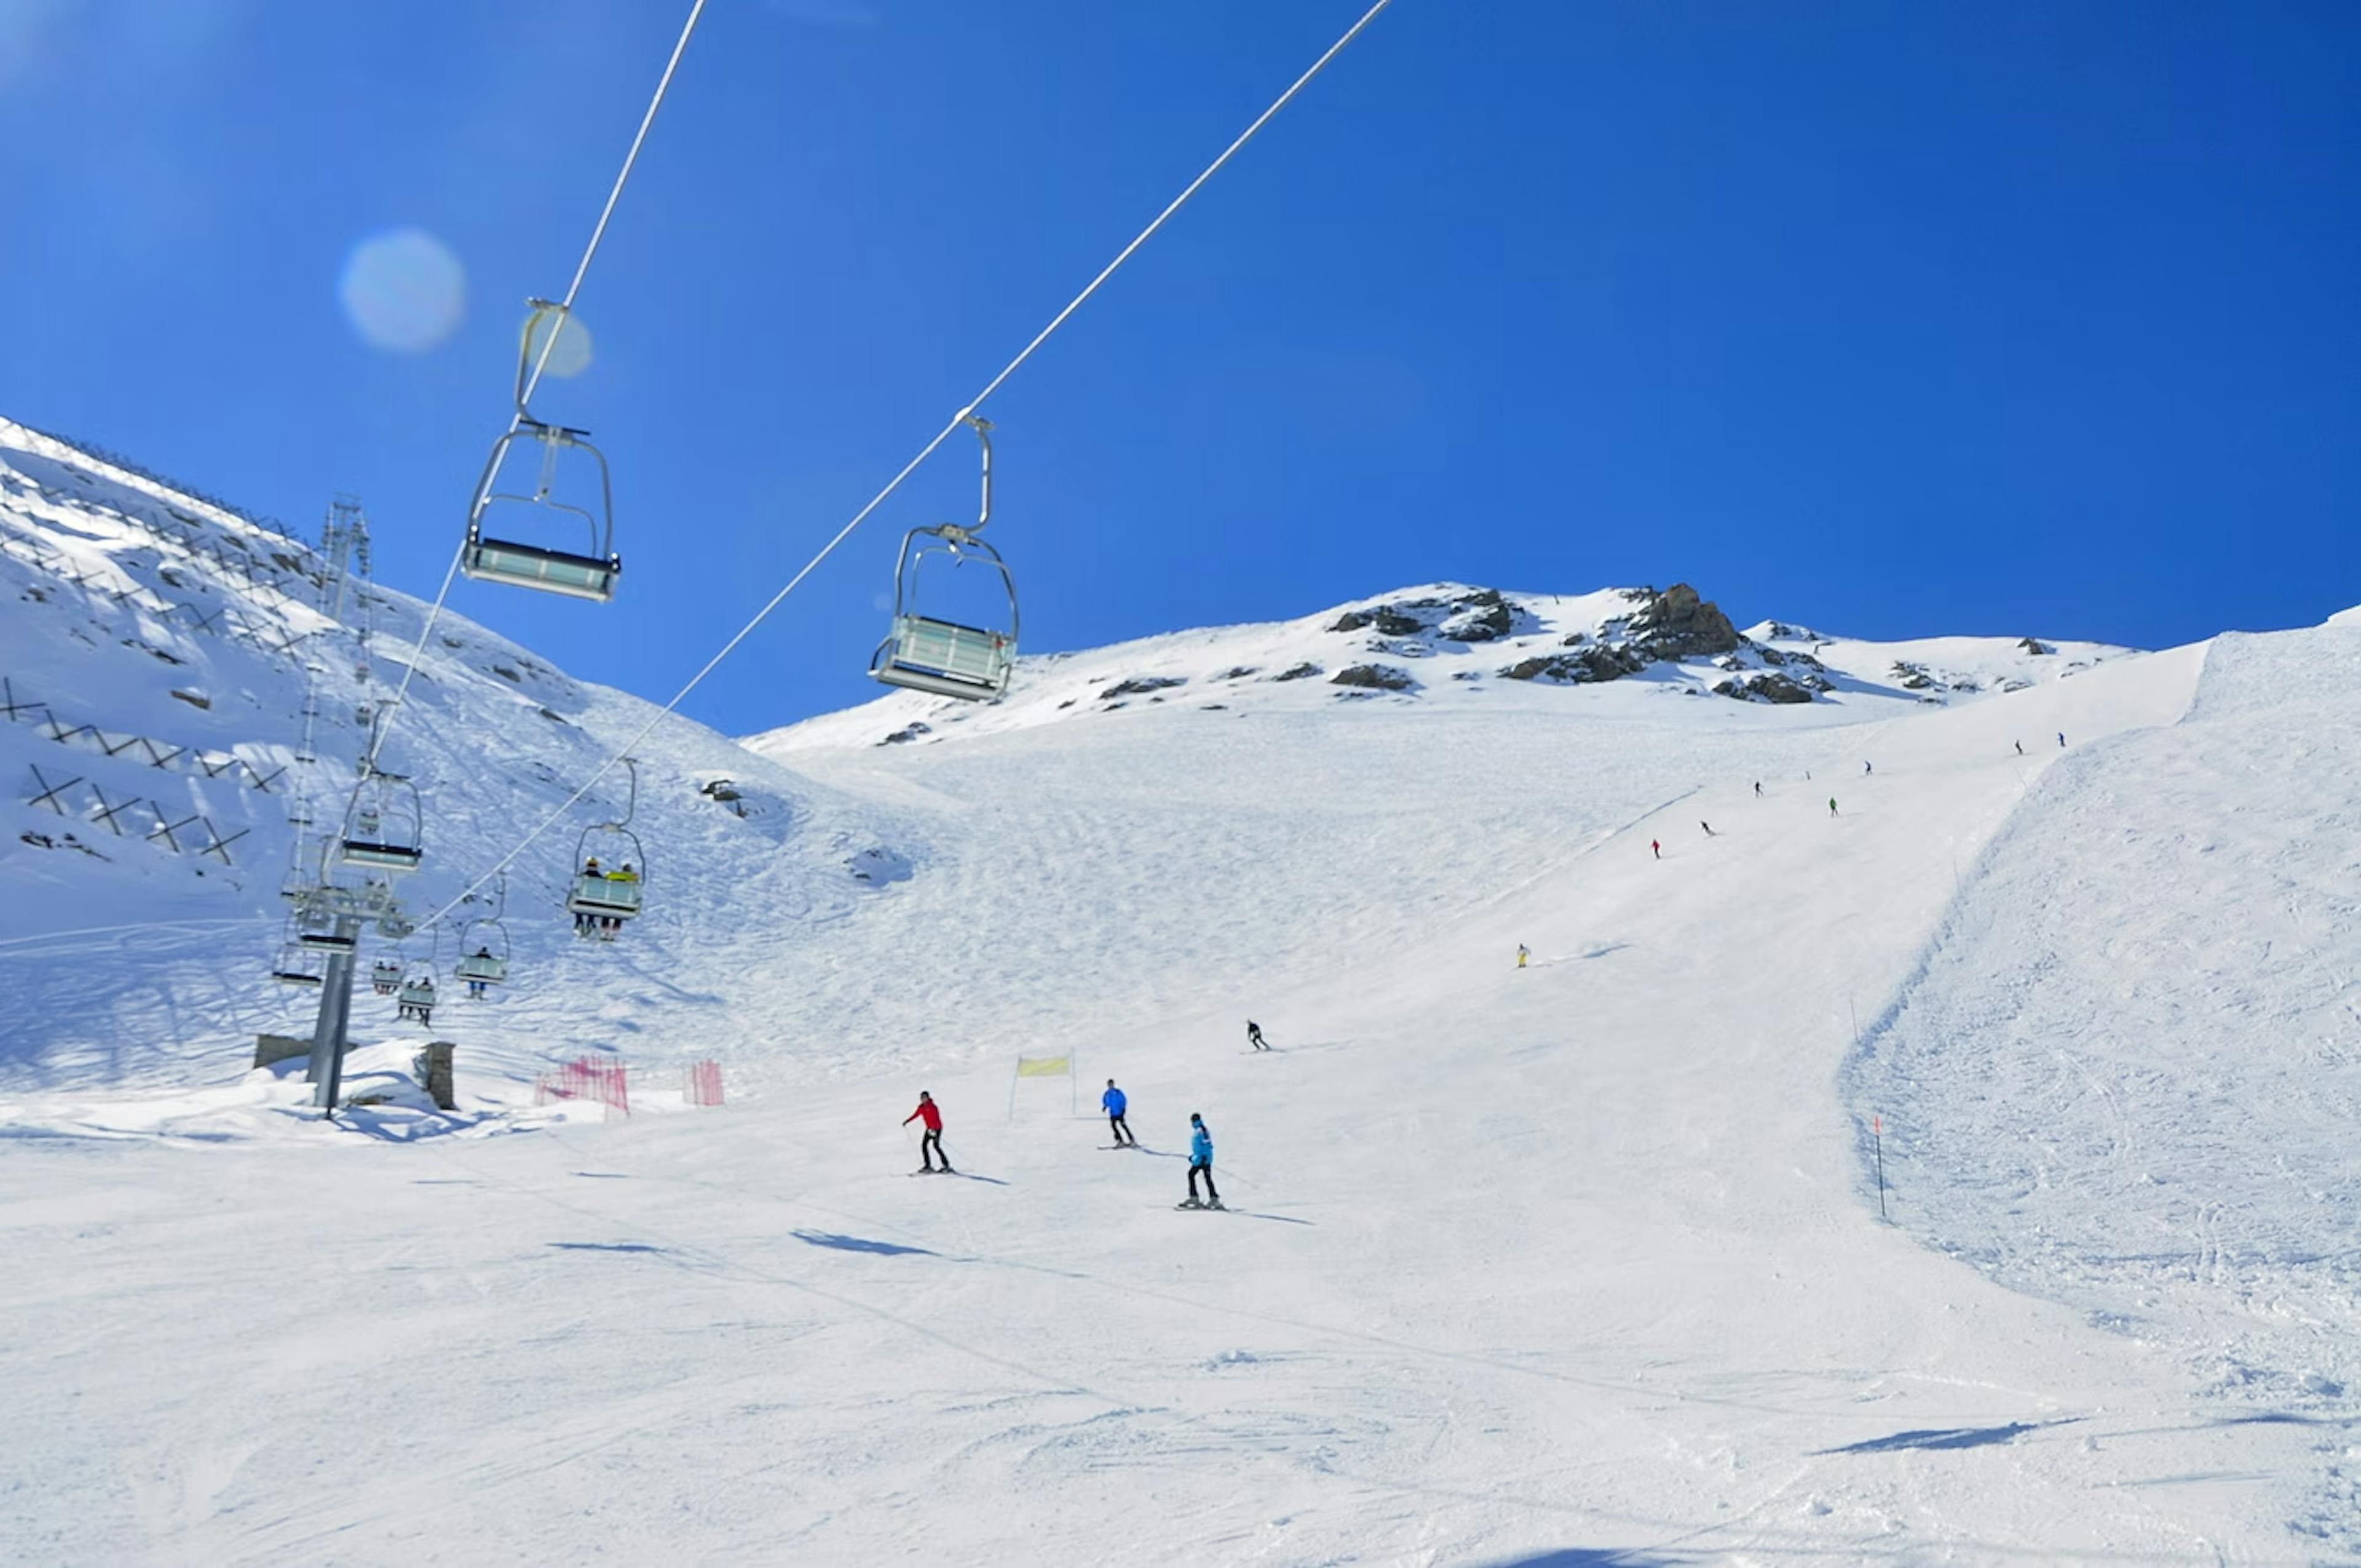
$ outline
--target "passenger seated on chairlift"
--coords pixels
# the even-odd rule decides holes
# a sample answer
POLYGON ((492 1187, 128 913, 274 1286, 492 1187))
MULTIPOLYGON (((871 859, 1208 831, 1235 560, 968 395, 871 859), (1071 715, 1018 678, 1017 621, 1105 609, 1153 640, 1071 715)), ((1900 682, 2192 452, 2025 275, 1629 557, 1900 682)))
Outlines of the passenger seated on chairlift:
MULTIPOLYGON (((575 911, 575 925, 577 935, 588 935, 594 927, 596 918, 586 912, 575 911)), ((604 879, 599 862, 595 855, 586 858, 580 875, 585 879, 604 879)))
MULTIPOLYGON (((603 940, 612 940, 622 927, 624 916, 612 915, 603 915, 596 917, 596 924, 603 940)), ((604 880, 609 883, 636 884, 641 879, 630 862, 624 862, 617 870, 605 873, 604 880)))
MULTIPOLYGON (((469 975, 467 979, 469 999, 483 999, 488 993, 488 981, 469 975)), ((489 964, 492 958, 488 946, 478 948, 472 958, 489 964)))

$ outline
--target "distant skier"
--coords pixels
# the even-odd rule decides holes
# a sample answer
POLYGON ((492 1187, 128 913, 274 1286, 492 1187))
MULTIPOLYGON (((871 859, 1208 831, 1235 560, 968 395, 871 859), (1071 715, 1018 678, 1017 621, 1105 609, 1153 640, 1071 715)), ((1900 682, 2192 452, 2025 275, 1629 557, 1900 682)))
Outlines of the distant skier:
POLYGON ((1102 1106, 1109 1117, 1112 1133, 1117 1146, 1127 1145, 1137 1147, 1137 1140, 1128 1128, 1126 1117, 1127 1098, 1110 1078, 1102 1099, 1102 1106))
POLYGON ((928 1092, 921 1091, 917 1109, 901 1124, 906 1126, 913 1120, 922 1120, 925 1130, 921 1137, 922 1173, 934 1173, 934 1157, 941 1156, 940 1173, 952 1173, 952 1168, 941 1147, 942 1116, 928 1092))
POLYGON ((1755 781, 1752 785, 1752 792, 1755 797, 1760 798, 1763 796, 1763 789, 1760 781, 1755 781))
POLYGON ((1651 842, 1652 854, 1654 859, 1661 861, 1661 842, 1653 839, 1651 842))
POLYGON ((1828 806, 1831 816, 1834 817, 1838 815, 1838 804, 1836 798, 1831 796, 1828 801, 1828 806))
POLYGON ((1864 774, 1871 774, 1873 771, 1871 762, 1864 760, 1864 774))
POLYGON ((1199 1113, 1191 1114, 1191 1135, 1188 1172, 1189 1198, 1179 1207, 1221 1209, 1223 1205, 1213 1183, 1213 1144, 1199 1113), (1207 1200, 1201 1202, 1196 1192, 1197 1176, 1202 1170, 1205 1179, 1207 1200))
POLYGON ((1268 1050, 1272 1048, 1268 1045, 1258 1025, 1255 1021, 1249 1020, 1246 1025, 1246 1035, 1251 1047, 1256 1050, 1268 1050))
POLYGON ((1519 943, 1517 949, 1517 968, 1523 969, 1527 967, 1530 956, 1530 950, 1524 944, 1519 943))
POLYGON ((2022 756, 2025 754, 2024 749, 2021 740, 2015 742, 2015 751, 2017 755, 2022 756))
POLYGON ((1700 825, 1706 837, 1709 838, 1717 836, 1708 822, 1701 820, 1700 825))
POLYGON ((2059 746, 2062 749, 2066 748, 2067 742, 2065 733, 2061 731, 2057 736, 2059 746))

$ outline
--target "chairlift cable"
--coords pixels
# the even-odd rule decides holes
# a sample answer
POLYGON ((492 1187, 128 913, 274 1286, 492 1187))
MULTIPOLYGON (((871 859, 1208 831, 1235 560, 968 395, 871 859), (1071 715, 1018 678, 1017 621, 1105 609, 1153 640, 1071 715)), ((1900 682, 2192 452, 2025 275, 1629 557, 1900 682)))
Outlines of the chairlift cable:
MULTIPOLYGON (((510 429, 512 433, 523 417, 522 407, 543 376, 644 144, 706 5, 706 0, 692 0, 690 10, 598 217, 524 389, 518 410, 512 413, 510 429)), ((389 722, 377 731, 366 758, 367 766, 373 768, 394 713, 400 712, 418 663, 457 575, 466 549, 464 543, 454 553, 389 707, 389 722)))
POLYGON ((583 800, 630 753, 634 752, 653 731, 728 657, 947 440, 977 415, 983 404, 1041 348, 1110 279, 1393 2, 1378 0, 1164 208, 882 488, 682 685, 626 743, 481 876, 430 918, 438 918, 507 867, 583 800))

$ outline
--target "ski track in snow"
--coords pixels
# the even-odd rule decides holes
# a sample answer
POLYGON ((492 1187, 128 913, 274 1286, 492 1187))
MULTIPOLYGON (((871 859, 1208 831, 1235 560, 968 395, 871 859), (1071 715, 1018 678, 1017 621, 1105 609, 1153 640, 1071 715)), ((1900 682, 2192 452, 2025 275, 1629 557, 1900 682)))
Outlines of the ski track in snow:
MULTIPOLYGON (((553 835, 510 880, 518 981, 488 1003, 445 1001, 434 1034, 458 1041, 463 1112, 357 1111, 324 1127, 282 1079, 243 1071, 251 1035, 305 1011, 267 990, 287 801, 0 729, 0 767, 69 762, 114 794, 174 791, 249 836, 231 871, 95 833, 105 860, 21 840, 61 819, 13 797, 0 968, 18 1003, 0 1027, 0 1384, 18 1418, 0 1438, 0 1556, 51 1564, 580 1561, 1386 1563, 2314 1563, 2351 1551, 2353 1277, 2351 840, 2338 703, 2361 629, 2239 640, 2152 656, 1958 638, 1879 647, 1778 632, 1841 675, 1833 699, 1785 710, 1686 696, 1710 671, 1555 691, 1488 678, 1503 652, 1420 644, 1420 696, 1362 698, 1227 673, 1366 656, 1323 616, 1028 662, 1008 706, 963 714, 900 696, 740 746, 681 720, 643 754, 650 910, 613 946, 574 942, 555 903, 574 836, 553 835), (678 1062, 722 1058, 730 1106, 612 1122, 527 1103, 533 1073, 579 1049, 620 1048, 653 1109, 678 1062), (1074 1050, 1084 1086, 1120 1078, 1148 1157, 1106 1162, 1058 1082, 1008 1081, 1014 1054, 1074 1050), (1173 1214, 1190 1111, 1212 1124, 1227 1215, 1173 1214), (962 1180, 915 1181, 906 1113, 921 1082, 944 1104, 962 1180), (1896 1226, 1880 1226, 1859 1118, 1883 1111, 1896 1226), (1940 673, 1955 707, 1879 685, 1897 660, 1940 673), (1117 710, 1098 693, 1137 674, 1187 682, 1117 710), (747 792, 743 820, 696 791, 723 774, 747 792), (1241 1050, 1249 1014, 1279 1049, 1241 1050)), ((576 683, 456 615, 433 639, 390 760, 430 788, 429 906, 643 721, 645 704, 576 683)), ((89 722, 291 759, 304 680, 293 660, 210 639, 6 555, 5 674, 89 722)), ((161 504, 237 527, 0 425, 0 523, 160 593, 254 601, 123 521, 161 504)), ((352 1081, 390 1084, 421 1038, 363 991, 352 1081)), ((348 641, 298 604, 270 605, 314 650, 332 716, 362 699, 348 641)), ((1525 602, 1537 644, 1629 602, 1611 594, 1525 602)), ((380 589, 379 663, 416 635, 418 604, 380 589)), ((349 757, 347 710, 322 754, 349 757)))

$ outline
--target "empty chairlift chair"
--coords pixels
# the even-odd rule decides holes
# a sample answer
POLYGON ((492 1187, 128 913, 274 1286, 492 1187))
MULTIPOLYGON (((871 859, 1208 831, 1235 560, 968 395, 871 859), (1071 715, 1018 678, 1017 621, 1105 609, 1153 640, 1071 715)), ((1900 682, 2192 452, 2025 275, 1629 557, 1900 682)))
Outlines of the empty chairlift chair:
POLYGON ((969 526, 944 524, 914 529, 906 535, 896 566, 894 618, 888 636, 873 655, 869 674, 884 684, 961 699, 991 700, 1005 694, 1012 674, 1018 633, 1018 607, 1013 576, 996 548, 978 536, 992 519, 992 454, 989 422, 971 414, 982 450, 982 506, 977 522, 969 526), (937 563, 932 579, 939 583, 942 573, 972 567, 983 572, 1006 601, 1005 625, 974 626, 928 613, 920 581, 929 561, 937 563))
POLYGON ((416 787, 406 778, 371 771, 364 774, 349 802, 339 838, 332 841, 338 860, 344 864, 397 873, 416 870, 423 858, 423 809, 416 787))
POLYGON ((291 942, 283 947, 273 967, 272 977, 279 983, 304 987, 317 987, 324 983, 326 961, 324 955, 300 942, 291 942))
POLYGON ((569 314, 563 307, 537 299, 521 345, 511 426, 498 438, 472 498, 460 565, 467 576, 605 603, 612 599, 621 565, 613 545, 611 489, 607 461, 583 430, 549 423, 533 417, 526 405, 543 361, 565 330, 569 314), (505 473, 534 466, 530 490, 514 488, 505 473), (595 470, 595 493, 588 485, 595 470))
POLYGON ((330 954, 353 952, 357 947, 357 938, 338 934, 333 925, 320 928, 303 929, 299 932, 297 942, 302 948, 315 952, 330 954))

